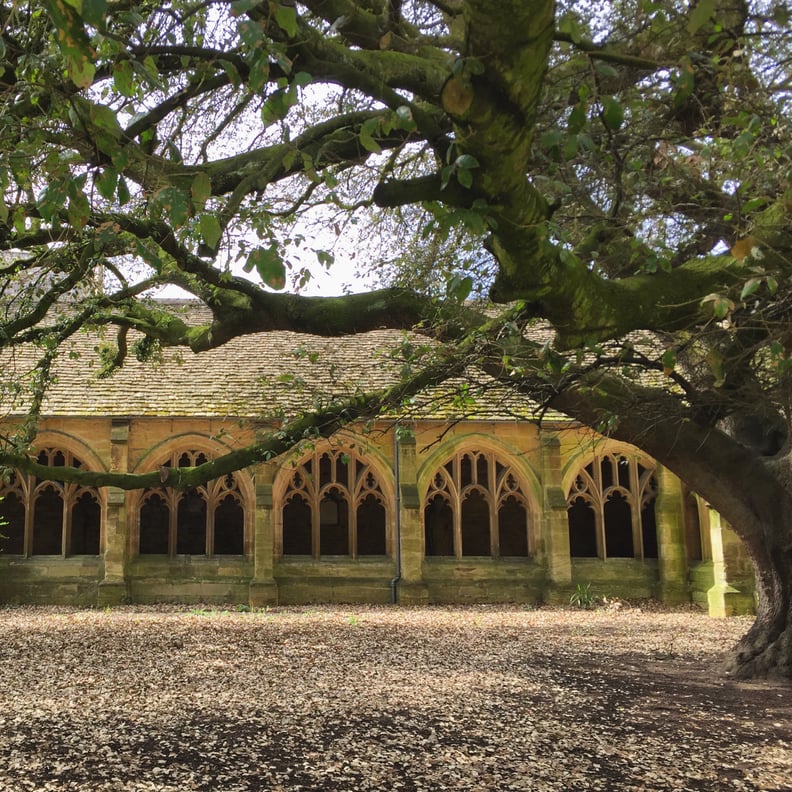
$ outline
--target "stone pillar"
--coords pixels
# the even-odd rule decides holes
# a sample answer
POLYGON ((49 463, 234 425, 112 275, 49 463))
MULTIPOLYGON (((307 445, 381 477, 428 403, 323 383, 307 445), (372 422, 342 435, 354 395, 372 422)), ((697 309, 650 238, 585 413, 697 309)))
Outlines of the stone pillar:
POLYGON ((398 533, 400 541, 400 579, 397 590, 399 603, 407 605, 425 604, 428 600, 427 588, 423 580, 422 568, 424 552, 424 545, 422 531, 420 496, 417 485, 417 466, 416 443, 413 435, 402 432, 398 436, 398 460, 395 468, 398 473, 396 483, 398 490, 398 533))
MULTIPOLYGON (((120 604, 126 600, 128 594, 126 578, 126 567, 129 550, 128 524, 125 491, 115 487, 108 487, 104 529, 104 576, 98 587, 97 598, 97 605, 102 606, 120 604)), ((111 472, 128 472, 128 449, 129 421, 125 419, 113 419, 111 426, 111 472)))
POLYGON ((707 593, 710 616, 719 617, 755 613, 754 586, 754 571, 749 558, 741 541, 727 523, 716 511, 710 509, 709 516, 713 574, 713 584, 707 593))
POLYGON ((258 608, 278 603, 277 585, 274 576, 274 522, 273 499, 273 482, 277 466, 271 464, 260 464, 254 472, 255 492, 255 505, 253 525, 253 541, 254 575, 249 587, 249 603, 251 607, 258 608))
POLYGON ((658 492, 655 503, 655 514, 657 530, 659 577, 659 597, 662 601, 673 603, 690 602, 690 595, 687 576, 687 557, 685 541, 685 508, 683 487, 681 481, 672 473, 658 463, 656 472, 658 492))
POLYGON ((559 438, 553 434, 543 434, 541 439, 542 515, 537 515, 538 521, 537 527, 543 540, 548 583, 545 593, 545 600, 550 603, 568 603, 572 580, 568 519, 566 496, 562 487, 562 471, 561 446, 559 438))

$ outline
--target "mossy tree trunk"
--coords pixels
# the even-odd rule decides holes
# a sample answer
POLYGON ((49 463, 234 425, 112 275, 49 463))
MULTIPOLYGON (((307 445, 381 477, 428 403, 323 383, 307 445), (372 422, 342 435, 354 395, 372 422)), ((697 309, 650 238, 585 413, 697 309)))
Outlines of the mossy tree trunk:
POLYGON ((696 422, 688 407, 675 396, 599 373, 558 395, 552 402, 553 406, 591 426, 601 425, 604 416, 619 416, 609 426, 609 435, 642 448, 681 478, 724 517, 742 540, 754 565, 758 612, 753 626, 729 655, 726 670, 740 677, 765 676, 792 677, 792 474, 792 458, 787 447, 770 458, 722 430, 696 422))

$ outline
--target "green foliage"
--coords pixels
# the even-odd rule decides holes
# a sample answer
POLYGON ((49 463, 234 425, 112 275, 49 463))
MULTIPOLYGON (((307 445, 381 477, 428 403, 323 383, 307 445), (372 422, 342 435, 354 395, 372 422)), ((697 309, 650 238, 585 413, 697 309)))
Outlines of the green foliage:
POLYGON ((245 272, 251 272, 255 269, 263 283, 275 289, 284 289, 286 276, 285 267, 277 245, 273 243, 269 247, 257 247, 249 253, 243 268, 245 272))
POLYGON ((163 353, 161 344, 159 340, 150 336, 145 336, 133 343, 133 352, 138 361, 145 363, 161 363, 163 358, 163 353))
POLYGON ((479 163, 477 159, 470 154, 461 154, 441 170, 441 188, 445 189, 453 177, 464 188, 469 189, 473 186, 474 170, 479 167, 479 163))
POLYGON ((64 57, 66 69, 71 79, 78 88, 87 88, 92 84, 96 71, 93 61, 94 52, 83 23, 101 25, 104 20, 105 4, 103 0, 88 0, 78 9, 64 0, 45 0, 44 4, 56 27, 56 41, 64 57))
POLYGON ((692 6, 691 11, 687 25, 687 33, 694 34, 710 21, 714 14, 716 9, 716 4, 715 0, 698 0, 692 6))
POLYGON ((578 583, 575 590, 570 597, 569 602, 571 606, 586 610, 590 610, 596 606, 598 599, 592 592, 591 587, 591 582, 584 584, 578 583))

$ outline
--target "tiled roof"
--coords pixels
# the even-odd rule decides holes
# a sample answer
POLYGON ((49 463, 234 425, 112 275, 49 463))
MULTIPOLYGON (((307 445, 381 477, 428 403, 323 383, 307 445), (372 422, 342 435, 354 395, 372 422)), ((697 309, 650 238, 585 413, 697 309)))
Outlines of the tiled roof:
MULTIPOLYGON (((140 363, 131 352, 123 367, 107 377, 100 377, 99 344, 113 341, 113 334, 87 330, 77 335, 54 363, 55 381, 49 391, 41 414, 47 416, 189 416, 263 418, 293 415, 333 396, 385 387, 397 381, 402 363, 389 353, 406 338, 401 331, 381 330, 353 336, 325 338, 283 331, 253 334, 236 338, 219 348, 196 354, 187 349, 165 349, 160 362, 140 363)), ((492 381, 480 371, 471 371, 468 379, 472 384, 469 397, 460 401, 454 382, 417 398, 417 413, 423 417, 450 419, 464 417, 492 420, 530 417, 535 410, 528 401, 505 388, 492 388, 492 381), (486 398, 480 397, 475 383, 489 387, 486 398)), ((37 358, 31 348, 0 356, 0 364, 5 374, 26 372, 34 365, 37 358)), ((188 312, 181 317, 191 323, 201 323, 210 317, 203 306, 169 301, 171 309, 188 312)), ((12 395, 0 383, 0 406, 5 414, 23 412, 24 399, 11 404, 12 395)), ((10 384, 13 375, 2 378, 10 384)))

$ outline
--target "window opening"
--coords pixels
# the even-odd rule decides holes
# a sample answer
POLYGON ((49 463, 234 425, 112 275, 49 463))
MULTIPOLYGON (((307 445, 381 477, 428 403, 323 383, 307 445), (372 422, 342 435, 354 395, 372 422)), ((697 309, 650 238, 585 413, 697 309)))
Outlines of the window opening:
POLYGON ((574 557, 624 557, 657 558, 658 548, 655 516, 656 480, 653 470, 639 463, 633 458, 615 454, 607 454, 594 460, 581 469, 575 478, 567 498, 570 545, 570 554, 574 557))
POLYGON ((244 555, 244 510, 241 504, 232 494, 228 494, 220 502, 215 509, 214 532, 214 555, 244 555))
POLYGON ((608 557, 634 557, 633 539, 633 513, 629 503, 623 492, 614 489, 608 497, 604 505, 604 518, 606 553, 608 557))
POLYGON ((596 520, 594 511, 590 502, 581 496, 574 499, 568 509, 570 548, 571 557, 598 557, 596 520))
POLYGON ((510 466, 490 453, 475 451, 464 451, 456 454, 439 468, 433 476, 424 500, 424 520, 425 552, 426 556, 494 556, 528 556, 532 552, 527 500, 517 477, 510 466))
POLYGON ((388 515, 383 492, 375 471, 364 459, 348 451, 329 450, 314 452, 310 457, 301 462, 292 474, 284 496, 282 512, 282 551, 284 555, 337 556, 389 555, 388 540, 388 515), (310 471, 319 470, 318 483, 310 471))
POLYGON ((460 525, 462 549, 462 556, 487 556, 491 555, 490 538, 490 509, 485 494, 477 489, 468 489, 461 505, 461 521, 460 525))
POLYGON ((33 536, 32 555, 60 555, 63 551, 62 541, 63 531, 63 516, 64 508, 63 499, 59 491, 53 485, 46 485, 40 489, 34 502, 33 513, 33 536))
POLYGON ((151 492, 145 498, 140 510, 140 528, 139 549, 140 555, 151 554, 168 554, 170 511, 164 497, 159 493, 151 492))
POLYGON ((358 555, 387 555, 386 532, 386 515, 384 503, 375 494, 368 494, 359 503, 357 511, 357 545, 358 555))
POLYGON ((349 555, 349 512, 348 505, 341 491, 336 487, 332 487, 325 492, 320 504, 320 555, 349 555))
POLYGON ((685 537, 686 541, 687 557, 689 561, 700 561, 704 560, 703 544, 702 537, 702 528, 699 513, 698 500, 696 496, 693 492, 687 491, 684 502, 685 510, 685 537))
POLYGON ((96 495, 89 491, 84 491, 76 500, 73 507, 70 537, 70 544, 69 555, 99 555, 100 549, 101 509, 96 495))
POLYGON ((283 553, 287 555, 312 555, 312 513, 308 500, 295 492, 285 504, 283 510, 283 553))
POLYGON ((425 552, 427 556, 454 556, 454 543, 453 514, 450 504, 443 496, 437 494, 426 504, 424 512, 425 532, 426 537, 425 544, 425 552))
POLYGON ((20 555, 24 554, 25 518, 25 506, 24 497, 18 492, 11 490, 5 492, 0 503, 0 515, 3 524, 0 528, 0 532, 3 536, 0 540, 0 552, 7 554, 20 555))
POLYGON ((180 555, 199 555, 206 554, 207 524, 207 506, 205 493, 197 489, 191 489, 182 494, 177 503, 177 530, 176 553, 180 555))
MULTIPOLYGON (((100 551, 101 519, 101 508, 98 490, 60 481, 40 481, 32 476, 14 470, 0 490, 0 513, 6 522, 0 530, 7 537, 0 540, 0 552, 10 555, 98 555, 100 551)), ((38 451, 36 458, 39 463, 50 467, 70 466, 79 468, 83 465, 71 452, 56 448, 46 448, 38 451)))
POLYGON ((513 495, 507 495, 498 512, 498 530, 500 555, 505 557, 512 556, 528 556, 527 534, 523 527, 527 524, 527 516, 525 505, 513 495))
MULTIPOLYGON (((208 556, 244 554, 245 507, 238 481, 233 473, 181 493, 169 488, 151 489, 144 491, 139 512, 139 554, 208 556)), ((207 454, 199 450, 175 451, 169 459, 163 461, 163 467, 194 467, 210 461, 207 454)))

